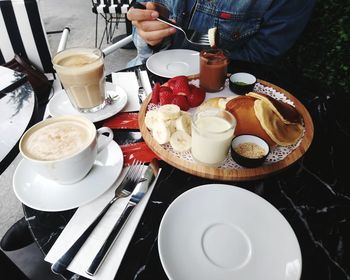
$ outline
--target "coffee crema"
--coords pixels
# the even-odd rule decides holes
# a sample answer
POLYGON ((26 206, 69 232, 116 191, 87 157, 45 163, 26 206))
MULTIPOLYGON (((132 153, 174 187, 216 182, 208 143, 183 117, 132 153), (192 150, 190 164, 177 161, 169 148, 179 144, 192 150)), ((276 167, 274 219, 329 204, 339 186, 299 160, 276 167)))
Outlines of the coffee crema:
POLYGON ((29 157, 33 159, 48 161, 62 159, 68 157, 77 153, 84 149, 91 141, 92 134, 91 131, 78 121, 70 120, 60 121, 51 123, 35 130, 30 134, 26 138, 22 145, 22 151, 29 157))

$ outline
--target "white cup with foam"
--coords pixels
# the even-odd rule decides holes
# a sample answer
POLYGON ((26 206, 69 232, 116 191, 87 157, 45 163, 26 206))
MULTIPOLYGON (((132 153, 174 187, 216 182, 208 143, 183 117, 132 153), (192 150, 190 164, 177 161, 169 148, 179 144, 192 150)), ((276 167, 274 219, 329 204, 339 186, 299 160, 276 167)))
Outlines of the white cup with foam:
POLYGON ((86 176, 92 167, 98 154, 107 147, 109 143, 113 140, 113 131, 107 127, 103 127, 97 130, 92 122, 86 118, 81 116, 73 116, 67 115, 44 120, 31 127, 22 137, 19 144, 20 153, 31 165, 38 174, 48 179, 56 182, 60 184, 72 184, 78 182, 86 176), (104 133, 109 135, 106 137, 101 137, 104 133))

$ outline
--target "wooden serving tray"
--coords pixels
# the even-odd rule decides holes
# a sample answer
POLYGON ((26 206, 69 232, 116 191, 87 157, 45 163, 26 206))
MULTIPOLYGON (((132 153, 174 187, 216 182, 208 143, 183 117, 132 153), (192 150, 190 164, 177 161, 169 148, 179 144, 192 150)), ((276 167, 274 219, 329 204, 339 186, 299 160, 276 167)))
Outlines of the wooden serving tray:
POLYGON ((147 144, 162 160, 179 169, 194 175, 206 178, 227 181, 249 181, 264 178, 270 175, 275 174, 287 168, 303 156, 311 144, 314 133, 314 126, 310 114, 301 102, 290 93, 275 85, 262 80, 258 80, 256 81, 266 87, 270 87, 283 94, 292 101, 304 120, 305 133, 298 147, 294 150, 282 160, 266 165, 254 168, 240 168, 240 169, 217 167, 210 167, 201 165, 195 162, 179 158, 174 154, 165 149, 153 139, 152 135, 145 125, 144 121, 151 95, 144 101, 140 109, 138 119, 141 132, 144 139, 147 144))

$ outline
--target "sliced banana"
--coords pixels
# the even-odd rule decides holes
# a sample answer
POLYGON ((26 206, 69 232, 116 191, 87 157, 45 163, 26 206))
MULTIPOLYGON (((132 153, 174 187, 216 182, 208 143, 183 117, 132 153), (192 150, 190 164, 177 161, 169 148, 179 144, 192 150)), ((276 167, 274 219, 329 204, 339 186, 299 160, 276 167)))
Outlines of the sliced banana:
POLYGON ((153 129, 154 123, 156 123, 160 118, 159 114, 157 110, 152 110, 154 111, 147 111, 146 115, 145 116, 145 124, 148 129, 151 130, 153 129))
POLYGON ((231 100, 235 98, 234 96, 229 96, 231 97, 221 98, 219 99, 218 103, 218 107, 224 110, 226 109, 226 104, 231 100))
POLYGON ((174 104, 168 104, 161 106, 158 110, 160 118, 164 120, 168 120, 177 119, 180 115, 180 107, 174 104))
POLYGON ((162 121, 158 120, 158 121, 154 123, 152 131, 152 135, 155 140, 160 144, 164 144, 168 142, 169 142, 171 134, 169 129, 164 121, 162 121))
POLYGON ((190 135, 191 135, 191 115, 186 113, 187 114, 181 114, 181 116, 175 120, 175 124, 176 130, 181 131, 183 131, 190 135))
POLYGON ((191 147, 191 136, 186 133, 186 132, 178 130, 171 135, 170 139, 170 143, 173 149, 178 152, 183 152, 188 151, 191 147))
POLYGON ((166 121, 165 122, 165 123, 169 130, 171 134, 175 132, 176 130, 175 124, 175 120, 168 120, 166 121))
POLYGON ((214 28, 210 28, 208 31, 208 35, 210 47, 215 47, 216 45, 216 37, 217 27, 212 27, 214 28))

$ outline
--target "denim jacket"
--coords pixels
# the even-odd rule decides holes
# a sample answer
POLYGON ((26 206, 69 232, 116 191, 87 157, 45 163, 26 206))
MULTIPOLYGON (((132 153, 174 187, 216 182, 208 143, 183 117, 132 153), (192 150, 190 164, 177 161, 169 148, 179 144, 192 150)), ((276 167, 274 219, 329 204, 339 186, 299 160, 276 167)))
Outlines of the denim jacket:
MULTIPOLYGON (((169 18, 173 19, 180 25, 185 28, 196 30, 202 33, 207 33, 210 28, 217 27, 219 36, 218 43, 218 47, 225 49, 229 52, 231 59, 247 61, 258 63, 270 63, 276 58, 284 54, 294 43, 304 28, 310 16, 316 0, 199 0, 195 1, 195 4, 191 11, 186 11, 186 1, 182 0, 156 0, 155 2, 164 5, 169 11, 169 18)), ((129 66, 135 65, 143 63, 154 52, 142 39, 134 28, 133 35, 133 39, 138 52, 137 57, 129 63, 129 66)), ((181 32, 177 32, 168 40, 164 40, 161 49, 174 48, 183 48, 199 50, 201 49, 189 44, 185 41, 181 32)))

